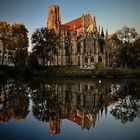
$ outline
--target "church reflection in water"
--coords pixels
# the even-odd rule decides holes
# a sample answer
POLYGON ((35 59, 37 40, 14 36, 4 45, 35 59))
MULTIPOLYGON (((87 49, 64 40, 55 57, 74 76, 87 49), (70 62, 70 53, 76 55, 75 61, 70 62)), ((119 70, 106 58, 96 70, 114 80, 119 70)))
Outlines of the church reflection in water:
POLYGON ((132 121, 138 116, 140 116, 140 81, 132 80, 121 80, 118 82, 115 80, 110 81, 102 80, 101 82, 98 80, 67 80, 43 81, 35 80, 29 83, 16 82, 13 80, 9 80, 0 86, 0 121, 6 122, 12 119, 25 119, 29 112, 29 100, 32 100, 32 106, 31 110, 34 117, 38 120, 48 123, 49 133, 55 135, 60 133, 62 125, 62 120, 66 119, 73 122, 78 125, 83 129, 81 130, 89 129, 95 126, 97 120, 103 116, 107 116, 108 113, 111 113, 114 117, 118 119, 123 123, 127 123, 128 121, 132 121))
MULTIPOLYGON (((40 83, 39 90, 38 88, 39 93, 33 94, 33 115, 39 120, 43 121, 48 122, 49 128, 49 133, 54 134, 59 134, 61 129, 61 124, 63 119, 67 119, 77 124, 83 129, 90 129, 90 128, 95 126, 96 120, 100 118, 103 115, 107 116, 108 108, 108 106, 112 106, 111 113, 116 117, 118 116, 117 112, 119 112, 117 109, 117 103, 120 102, 120 99, 124 100, 131 91, 128 90, 126 94, 125 90, 131 85, 132 86, 133 81, 129 83, 124 81, 123 82, 118 84, 117 82, 112 83, 104 81, 100 83, 97 81, 65 81, 62 83, 57 82, 55 83, 40 83)), ((140 103, 138 99, 139 97, 135 96, 137 90, 135 90, 133 94, 133 98, 130 98, 133 100, 135 97, 135 104, 132 104, 130 111, 131 109, 131 111, 135 108, 134 112, 140 115, 140 103)), ((136 117, 132 112, 130 118, 133 118, 132 119, 136 117)), ((125 106, 120 104, 120 108, 123 109, 124 107, 125 106)), ((127 114, 122 117, 124 120, 126 116, 127 118, 127 114)), ((125 110, 129 109, 129 105, 128 107, 127 105, 125 110)))

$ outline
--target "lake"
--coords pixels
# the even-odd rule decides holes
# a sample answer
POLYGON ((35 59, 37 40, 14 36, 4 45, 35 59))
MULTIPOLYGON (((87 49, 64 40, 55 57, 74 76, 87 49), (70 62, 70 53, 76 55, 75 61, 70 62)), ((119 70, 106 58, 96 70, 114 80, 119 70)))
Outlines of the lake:
POLYGON ((22 80, 10 79, 4 80, 0 82, 0 140, 48 140, 65 140, 69 139, 86 140, 111 140, 109 139, 118 140, 140 140, 140 80, 138 79, 83 79, 43 79, 35 78, 31 80, 22 80))

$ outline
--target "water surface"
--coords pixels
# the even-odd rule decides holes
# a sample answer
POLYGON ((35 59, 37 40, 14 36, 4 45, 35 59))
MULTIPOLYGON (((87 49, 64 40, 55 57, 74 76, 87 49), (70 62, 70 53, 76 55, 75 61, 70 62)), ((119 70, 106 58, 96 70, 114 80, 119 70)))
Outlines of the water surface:
POLYGON ((77 80, 57 80, 51 79, 47 80, 43 79, 34 79, 31 81, 23 81, 9 79, 0 83, 0 140, 10 140, 8 139, 16 140, 46 140, 44 139, 55 140, 75 139, 84 140, 106 140, 110 139, 117 140, 125 140, 123 139, 132 140, 139 140, 140 138, 139 129, 140 131, 140 80, 136 79, 127 79, 101 80, 97 79, 77 80))

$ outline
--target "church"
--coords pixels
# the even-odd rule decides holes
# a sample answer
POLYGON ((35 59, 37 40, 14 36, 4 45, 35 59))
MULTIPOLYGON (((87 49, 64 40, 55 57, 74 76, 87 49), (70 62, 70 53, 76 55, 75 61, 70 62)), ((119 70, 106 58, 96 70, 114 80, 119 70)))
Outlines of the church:
POLYGON ((48 7, 47 28, 55 31, 55 33, 61 37, 61 46, 62 46, 60 50, 58 50, 58 56, 53 57, 55 58, 48 64, 54 65, 65 66, 74 66, 85 69, 94 69, 97 64, 102 63, 106 66, 107 62, 106 51, 106 38, 108 34, 107 31, 105 36, 103 29, 100 32, 100 25, 97 29, 96 19, 95 15, 92 19, 91 13, 83 14, 79 17, 66 23, 65 24, 61 23, 61 18, 59 10, 59 6, 55 5, 51 5, 48 7))

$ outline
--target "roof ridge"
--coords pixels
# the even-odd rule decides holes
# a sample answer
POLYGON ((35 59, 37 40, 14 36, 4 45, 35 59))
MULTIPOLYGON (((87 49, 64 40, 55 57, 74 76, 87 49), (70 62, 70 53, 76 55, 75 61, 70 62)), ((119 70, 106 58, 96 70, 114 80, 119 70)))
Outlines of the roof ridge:
POLYGON ((81 18, 83 17, 81 16, 79 17, 74 19, 70 21, 63 24, 61 25, 64 25, 72 22, 81 18))

